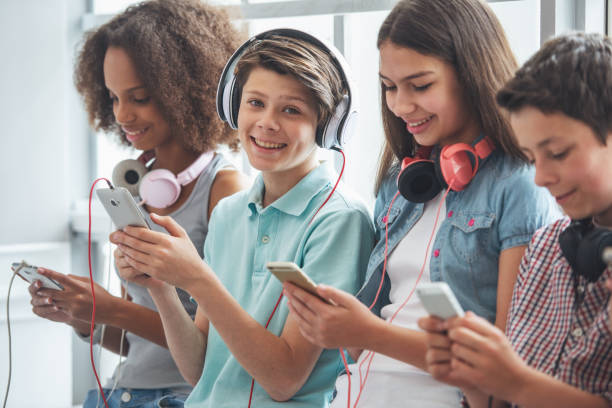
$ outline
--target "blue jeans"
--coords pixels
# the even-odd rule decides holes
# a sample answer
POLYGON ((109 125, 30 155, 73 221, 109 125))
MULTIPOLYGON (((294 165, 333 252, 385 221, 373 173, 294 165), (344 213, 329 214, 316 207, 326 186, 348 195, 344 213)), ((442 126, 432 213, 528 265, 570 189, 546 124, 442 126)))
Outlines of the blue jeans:
MULTIPOLYGON (((138 389, 116 388, 108 399, 111 389, 104 387, 104 393, 107 398, 108 408, 150 408, 173 407, 183 407, 187 396, 183 394, 178 394, 169 389, 138 389)), ((98 403, 98 390, 94 389, 89 391, 83 404, 83 408, 104 408, 104 402, 101 395, 98 403)))

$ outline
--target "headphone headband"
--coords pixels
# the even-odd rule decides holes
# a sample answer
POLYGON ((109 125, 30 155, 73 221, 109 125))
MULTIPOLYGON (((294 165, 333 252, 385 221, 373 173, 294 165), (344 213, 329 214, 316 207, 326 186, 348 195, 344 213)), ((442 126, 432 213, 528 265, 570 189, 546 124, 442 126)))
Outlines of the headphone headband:
POLYGON ((316 46, 330 56, 332 62, 336 67, 347 93, 333 111, 326 123, 321 124, 317 130, 316 141, 319 146, 326 148, 342 145, 353 130, 357 117, 357 99, 356 90, 349 66, 345 59, 338 49, 323 40, 303 31, 287 28, 279 28, 262 32, 250 38, 235 51, 226 64, 222 72, 217 89, 217 112, 220 118, 228 123, 232 129, 237 129, 237 122, 240 100, 240 90, 237 84, 234 72, 239 60, 249 47, 256 42, 265 40, 273 36, 279 36, 291 39, 298 39, 306 41, 316 46))

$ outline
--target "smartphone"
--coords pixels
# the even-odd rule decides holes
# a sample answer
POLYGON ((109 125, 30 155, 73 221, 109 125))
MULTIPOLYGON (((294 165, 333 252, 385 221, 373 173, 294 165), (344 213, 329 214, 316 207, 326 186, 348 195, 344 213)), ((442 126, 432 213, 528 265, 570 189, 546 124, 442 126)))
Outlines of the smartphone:
POLYGON ((95 190, 102 204, 111 218, 114 224, 117 229, 122 229, 127 226, 135 226, 139 227, 150 228, 148 223, 131 194, 126 188, 119 187, 113 188, 102 188, 95 190))
POLYGON ((445 320, 452 317, 464 315, 464 311, 449 286, 444 282, 432 282, 430 283, 423 283, 418 286, 416 290, 417 294, 425 309, 429 314, 445 320))
POLYGON ((30 265, 24 261, 22 262, 14 262, 11 266, 11 270, 24 280, 30 284, 37 280, 38 280, 42 283, 42 287, 45 288, 57 290, 64 290, 63 286, 59 283, 51 278, 41 275, 38 271, 38 267, 30 265))
POLYGON ((316 283, 309 278, 295 263, 291 262, 275 261, 277 262, 268 262, 266 265, 267 269, 280 281, 283 282, 288 281, 316 296, 327 303, 331 303, 329 301, 320 297, 316 291, 316 283))

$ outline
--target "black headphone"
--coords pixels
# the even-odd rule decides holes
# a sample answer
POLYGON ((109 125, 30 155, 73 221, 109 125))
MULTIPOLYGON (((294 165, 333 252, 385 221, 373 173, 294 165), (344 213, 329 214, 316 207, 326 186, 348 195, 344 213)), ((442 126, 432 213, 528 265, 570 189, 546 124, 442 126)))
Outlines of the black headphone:
POLYGON ((603 259, 603 254, 606 247, 612 246, 612 231, 605 228, 595 226, 590 218, 589 219, 575 220, 559 235, 559 243, 563 255, 571 266, 576 275, 585 277, 590 282, 594 282, 598 280, 606 268, 606 264, 603 259))
POLYGON ((227 62, 220 79, 217 91, 217 111, 220 118, 228 123, 232 129, 237 129, 237 125, 241 94, 241 89, 236 83, 236 78, 234 74, 236 65, 244 53, 254 42, 264 40, 272 36, 279 36, 303 40, 313 44, 329 55, 336 67, 345 86, 347 93, 335 108, 327 122, 318 126, 315 140, 318 146, 328 149, 337 146, 341 146, 352 132, 357 120, 357 106, 356 89, 353 82, 348 64, 340 52, 336 48, 305 32, 293 29, 281 28, 263 32, 252 37, 239 47, 227 62))

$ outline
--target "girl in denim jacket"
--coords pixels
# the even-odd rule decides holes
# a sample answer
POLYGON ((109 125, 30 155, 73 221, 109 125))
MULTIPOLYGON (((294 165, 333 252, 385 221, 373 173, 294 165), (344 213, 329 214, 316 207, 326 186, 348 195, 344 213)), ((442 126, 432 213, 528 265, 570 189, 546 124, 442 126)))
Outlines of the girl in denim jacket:
MULTIPOLYGON (((457 406, 461 398, 458 389, 436 381, 425 370, 425 335, 417 326, 418 318, 427 314, 412 292, 422 282, 445 281, 450 285, 464 309, 482 316, 503 330, 520 261, 532 234, 558 214, 545 190, 534 185, 532 171, 515 142, 506 119, 496 107, 495 94, 512 75, 517 66, 499 22, 486 4, 477 0, 405 0, 397 4, 380 28, 378 39, 383 121, 386 139, 380 162, 376 189, 375 222, 378 242, 370 256, 365 283, 356 297, 329 287, 319 286, 320 297, 333 300, 332 306, 288 283, 285 287, 291 309, 297 314, 302 333, 314 343, 324 347, 345 347, 357 363, 348 367, 352 376, 343 375, 336 381, 337 396, 332 406, 345 407, 350 393, 351 402, 359 401, 361 406, 407 406, 430 407, 457 406), (460 143, 471 145, 478 151, 489 143, 492 150, 469 160, 478 163, 478 170, 464 189, 442 189, 425 203, 406 200, 398 191, 397 180, 402 159, 424 153, 422 147, 431 147, 431 158, 436 159, 442 148, 460 143), (364 380, 369 367, 367 387, 364 380)), ((456 187, 452 178, 445 182, 456 187)))

